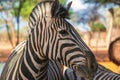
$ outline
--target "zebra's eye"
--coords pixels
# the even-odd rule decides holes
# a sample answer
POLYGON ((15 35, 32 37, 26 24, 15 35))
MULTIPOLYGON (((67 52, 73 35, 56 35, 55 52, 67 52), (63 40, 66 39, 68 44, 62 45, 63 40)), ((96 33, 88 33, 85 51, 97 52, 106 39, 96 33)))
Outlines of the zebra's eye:
POLYGON ((67 36, 68 34, 69 33, 65 30, 60 30, 59 33, 63 36, 67 36))

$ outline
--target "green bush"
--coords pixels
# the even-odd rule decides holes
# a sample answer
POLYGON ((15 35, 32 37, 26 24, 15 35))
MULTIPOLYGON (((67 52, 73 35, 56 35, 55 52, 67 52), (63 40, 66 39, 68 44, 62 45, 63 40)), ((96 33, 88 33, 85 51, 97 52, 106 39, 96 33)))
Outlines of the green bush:
POLYGON ((103 24, 99 23, 95 23, 97 24, 93 24, 91 27, 92 31, 105 31, 106 29, 103 24))

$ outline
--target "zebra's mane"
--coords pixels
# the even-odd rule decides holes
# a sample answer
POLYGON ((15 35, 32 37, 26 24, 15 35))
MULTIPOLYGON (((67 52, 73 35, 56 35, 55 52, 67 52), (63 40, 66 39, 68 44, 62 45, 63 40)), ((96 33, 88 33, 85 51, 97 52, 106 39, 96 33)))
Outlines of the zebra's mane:
POLYGON ((68 8, 63 7, 59 2, 58 0, 52 1, 54 0, 45 0, 47 1, 43 1, 37 4, 33 9, 29 17, 29 22, 28 23, 30 28, 33 29, 35 25, 36 25, 38 21, 44 17, 53 17, 64 18, 68 18, 69 16, 68 11, 70 7, 72 2, 69 3, 67 7, 68 8))
POLYGON ((51 11, 51 6, 53 1, 43 1, 39 3, 33 8, 33 9, 31 13, 30 12, 29 20, 28 24, 30 28, 34 28, 34 27, 38 21, 40 19, 41 19, 46 16, 50 16, 51 18, 51 13, 50 9, 51 11), (47 9, 47 10, 46 11, 46 9, 47 9))

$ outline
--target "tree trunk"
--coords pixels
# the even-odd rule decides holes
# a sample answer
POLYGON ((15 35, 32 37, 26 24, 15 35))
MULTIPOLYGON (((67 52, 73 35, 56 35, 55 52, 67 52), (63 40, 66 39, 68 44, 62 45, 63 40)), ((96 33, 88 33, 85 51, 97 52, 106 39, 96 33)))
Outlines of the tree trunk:
POLYGON ((8 38, 10 42, 10 43, 12 46, 13 48, 12 37, 11 39, 10 29, 8 25, 8 23, 6 19, 5 21, 6 26, 8 37, 8 38))
POLYGON ((13 18, 9 12, 7 11, 2 12, 4 13, 5 16, 6 14, 5 18, 2 14, 2 16, 6 24, 7 34, 8 32, 8 38, 10 42, 10 43, 14 49, 15 45, 16 47, 16 35, 15 28, 12 18, 13 20, 13 18))
POLYGON ((8 20, 8 24, 10 28, 11 32, 12 44, 13 49, 16 45, 16 34, 14 26, 14 24, 11 19, 9 22, 8 20))
POLYGON ((106 42, 107 44, 107 49, 108 49, 111 39, 111 34, 113 25, 114 19, 114 13, 113 13, 110 11, 108 11, 107 15, 108 13, 107 27, 108 25, 107 34, 106 42))

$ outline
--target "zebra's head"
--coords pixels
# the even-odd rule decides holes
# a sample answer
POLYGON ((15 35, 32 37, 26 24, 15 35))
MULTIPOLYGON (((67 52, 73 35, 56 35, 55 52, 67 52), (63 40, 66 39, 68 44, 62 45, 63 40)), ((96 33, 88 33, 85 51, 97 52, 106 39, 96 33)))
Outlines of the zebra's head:
POLYGON ((45 5, 41 6, 42 4, 39 5, 40 9, 37 13, 37 9, 33 9, 32 15, 31 16, 31 20, 33 20, 29 23, 33 24, 30 27, 32 26, 33 27, 31 31, 34 35, 35 40, 33 41, 37 41, 34 43, 38 43, 35 46, 35 47, 38 46, 39 53, 43 60, 50 59, 58 61, 64 65, 69 67, 77 71, 78 71, 79 75, 85 77, 89 79, 93 79, 93 77, 96 71, 97 67, 97 63, 95 58, 93 54, 87 46, 83 41, 76 30, 75 31, 74 27, 65 19, 68 18, 68 11, 70 7, 71 3, 71 1, 68 5, 67 8, 65 8, 60 4, 58 0, 57 0, 50 2, 50 5, 45 5), (50 17, 49 16, 45 16, 45 14, 47 13, 42 13, 42 11, 43 9, 43 11, 47 8, 45 7, 49 7, 50 11, 48 10, 50 17), (38 16, 40 17, 35 16, 38 14, 40 15, 38 16), (38 13, 41 13, 43 14, 40 14, 38 13), (45 17, 42 17, 43 16, 45 17), (35 24, 37 25, 34 25, 35 24))
MULTIPOLYGON (((52 18, 48 27, 47 26, 48 31, 47 29, 48 32, 46 32, 49 37, 47 37, 48 43, 47 45, 49 45, 49 50, 51 53, 48 54, 51 54, 47 56, 51 59, 54 59, 58 61, 64 65, 73 69, 76 70, 79 75, 88 79, 92 80, 94 76, 97 69, 97 63, 95 58, 93 54, 90 50, 82 40, 79 35, 77 31, 76 31, 72 25, 63 18, 52 18)), ((46 47, 47 48, 48 50, 48 47, 46 47)))
POLYGON ((49 42, 54 43, 54 47, 50 49, 53 49, 55 53, 52 54, 57 54, 50 57, 53 58, 51 59, 55 58, 66 66, 70 67, 71 68, 72 68, 78 72, 78 74, 91 80, 94 76, 96 71, 97 71, 97 63, 95 58, 92 52, 91 51, 83 41, 76 30, 74 28, 66 19, 69 15, 68 14, 69 7, 70 9, 71 2, 69 3, 67 8, 66 9, 62 6, 59 4, 58 0, 55 0, 55 1, 52 8, 51 13, 52 11, 52 17, 50 23, 48 27, 51 32, 54 32, 50 34, 52 35, 50 36, 55 36, 48 39, 51 41, 49 42))

